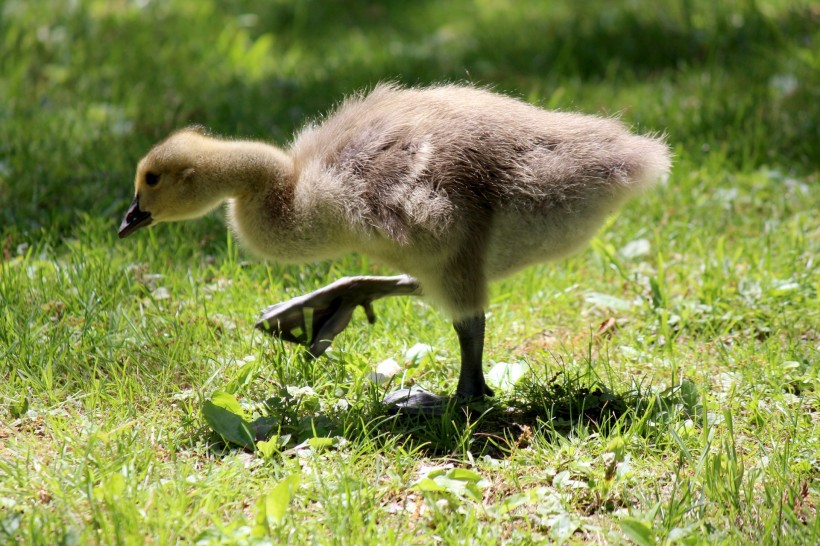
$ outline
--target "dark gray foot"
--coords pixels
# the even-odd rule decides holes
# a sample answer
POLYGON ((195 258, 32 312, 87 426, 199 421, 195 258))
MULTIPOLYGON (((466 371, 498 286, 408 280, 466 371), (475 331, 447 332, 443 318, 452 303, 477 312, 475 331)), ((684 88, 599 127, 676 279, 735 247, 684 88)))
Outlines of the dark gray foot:
POLYGON ((454 397, 446 397, 438 395, 417 386, 396 390, 385 395, 382 402, 390 414, 394 414, 425 417, 438 417, 453 409, 463 407, 475 402, 483 401, 483 396, 466 398, 458 395, 454 397))
POLYGON ((457 405, 453 398, 439 396, 420 387, 414 386, 409 388, 401 389, 388 393, 384 398, 382 403, 387 407, 387 411, 391 414, 396 414, 426 417, 435 417, 443 415, 449 407, 454 407, 457 405))
POLYGON ((305 295, 267 307, 254 327, 286 341, 307 345, 311 355, 317 357, 324 353, 335 337, 347 327, 357 306, 363 307, 369 323, 375 322, 375 314, 372 308, 372 301, 391 295, 416 295, 421 293, 418 283, 413 277, 404 275, 393 277, 351 277, 341 279, 325 287, 305 295))
POLYGON ((258 329, 287 341, 306 345, 311 355, 317 357, 324 353, 335 337, 347 327, 356 308, 361 305, 364 310, 368 320, 371 324, 375 322, 375 316, 370 299, 350 297, 355 295, 319 293, 314 292, 266 308, 255 326, 258 329))

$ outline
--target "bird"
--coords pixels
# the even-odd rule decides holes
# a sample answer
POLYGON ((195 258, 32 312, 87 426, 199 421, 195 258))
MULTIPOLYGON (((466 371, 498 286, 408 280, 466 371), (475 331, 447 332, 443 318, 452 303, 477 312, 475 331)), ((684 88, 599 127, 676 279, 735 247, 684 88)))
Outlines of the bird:
POLYGON ((146 226, 201 217, 226 202, 227 223, 234 237, 251 253, 281 263, 311 263, 359 252, 397 271, 397 276, 347 276, 313 292, 266 308, 255 327, 282 339, 306 345, 311 355, 319 357, 348 325, 355 309, 361 306, 371 324, 375 319, 372 302, 388 296, 422 296, 452 320, 461 351, 460 371, 454 397, 440 396, 415 385, 386 395, 383 402, 394 410, 433 415, 451 401, 466 403, 494 395, 482 372, 489 284, 535 263, 559 260, 582 248, 623 204, 668 175, 672 159, 663 134, 637 135, 618 119, 573 112, 546 110, 517 98, 472 85, 447 83, 415 88, 383 83, 348 96, 325 116, 303 126, 285 148, 262 141, 217 137, 198 125, 177 130, 153 147, 136 165, 134 198, 118 230, 121 239, 146 226))

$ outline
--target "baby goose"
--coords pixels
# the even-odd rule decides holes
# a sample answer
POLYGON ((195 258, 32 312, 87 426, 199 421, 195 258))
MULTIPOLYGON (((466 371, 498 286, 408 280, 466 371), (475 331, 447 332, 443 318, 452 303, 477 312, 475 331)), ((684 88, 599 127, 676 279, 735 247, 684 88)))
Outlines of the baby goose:
MULTIPOLYGON (((579 114, 547 111, 515 99, 467 86, 447 85, 416 89, 380 84, 369 94, 350 97, 321 123, 303 128, 286 151, 265 143, 214 138, 196 127, 180 130, 155 146, 137 165, 134 200, 119 230, 120 238, 148 225, 200 217, 227 200, 228 223, 236 238, 252 252, 282 262, 311 262, 358 251, 407 274, 394 277, 349 277, 312 293, 266 309, 256 327, 288 340, 307 344, 314 355, 319 356, 348 324, 354 309, 361 304, 372 323, 371 301, 388 295, 423 295, 452 317, 461 348, 461 370, 455 396, 460 400, 492 395, 483 378, 482 361, 488 283, 535 263, 564 257, 583 245, 621 204, 669 172, 670 152, 661 139, 633 135, 618 121, 579 114)), ((440 406, 444 399, 414 387, 390 395, 384 400, 401 408, 423 411, 440 406)))

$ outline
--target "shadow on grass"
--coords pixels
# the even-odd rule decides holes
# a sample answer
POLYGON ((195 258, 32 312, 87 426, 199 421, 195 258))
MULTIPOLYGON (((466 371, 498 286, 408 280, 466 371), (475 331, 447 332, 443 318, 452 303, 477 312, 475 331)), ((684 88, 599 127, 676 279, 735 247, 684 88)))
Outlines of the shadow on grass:
MULTIPOLYGON (((387 415, 380 401, 381 391, 374 387, 369 399, 353 407, 338 407, 332 412, 318 412, 318 399, 313 395, 306 397, 290 393, 285 389, 257 405, 257 418, 248 426, 248 434, 254 436, 256 441, 274 438, 282 455, 288 456, 303 448, 320 446, 324 449, 338 445, 338 437, 357 445, 394 449, 399 445, 406 451, 433 457, 489 456, 496 459, 507 458, 534 442, 551 443, 562 437, 593 434, 628 433, 646 437, 667 434, 669 429, 689 418, 699 423, 704 415, 701 398, 696 386, 688 380, 657 393, 649 389, 636 389, 620 393, 613 391, 589 375, 560 372, 546 380, 530 378, 522 382, 511 397, 490 399, 464 407, 451 406, 440 416, 422 417, 403 414, 387 415)), ((250 450, 254 448, 254 441, 238 439, 233 426, 222 431, 223 437, 250 450)))
POLYGON ((669 425, 688 419, 701 419, 703 410, 700 396, 694 384, 688 381, 658 393, 638 390, 617 393, 596 381, 587 378, 559 373, 547 381, 528 381, 518 388, 512 397, 452 410, 444 416, 426 419, 404 416, 386 418, 378 429, 389 437, 401 436, 399 442, 433 456, 463 455, 467 452, 474 456, 509 457, 517 450, 527 447, 536 437, 549 441, 558 435, 568 437, 577 434, 600 433, 604 435, 617 430, 645 435, 665 433, 669 425))
POLYGON ((489 455, 494 458, 506 458, 518 449, 527 447, 533 439, 534 434, 547 431, 567 436, 577 429, 607 429, 630 413, 631 409, 628 397, 615 393, 600 385, 585 385, 580 381, 562 381, 562 376, 556 376, 545 384, 528 383, 516 392, 513 397, 492 399, 462 408, 450 408, 443 416, 428 418, 399 415, 386 418, 380 427, 380 431, 388 435, 401 437, 400 442, 425 452, 430 456, 464 455, 468 451, 474 456, 489 455))

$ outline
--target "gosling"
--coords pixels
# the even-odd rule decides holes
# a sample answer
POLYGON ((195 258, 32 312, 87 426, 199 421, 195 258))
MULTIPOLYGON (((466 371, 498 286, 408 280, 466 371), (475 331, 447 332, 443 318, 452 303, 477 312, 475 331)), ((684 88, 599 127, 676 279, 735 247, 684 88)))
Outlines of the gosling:
MULTIPOLYGON (((354 251, 365 254, 405 274, 391 277, 346 277, 314 292, 265 309, 256 327, 283 339, 307 345, 312 355, 320 356, 347 325, 356 307, 362 306, 371 323, 375 318, 371 302, 390 295, 423 295, 451 317, 461 348, 461 370, 455 394, 459 403, 494 394, 486 384, 482 369, 488 284, 534 263, 562 258, 583 246, 624 202, 669 173, 671 154, 661 138, 634 135, 616 120, 572 113, 547 111, 513 98, 468 86, 448 85, 410 89, 383 83, 368 93, 351 96, 323 120, 302 129, 286 150, 261 142, 215 138, 200 128, 180 129, 155 146, 136 166, 135 197, 118 231, 121 239, 148 225, 197 218, 227 201, 228 225, 241 244, 255 254, 284 263, 303 263, 334 258, 354 251)), ((390 393, 384 402, 398 411, 435 413, 449 400, 415 387, 390 393)))

